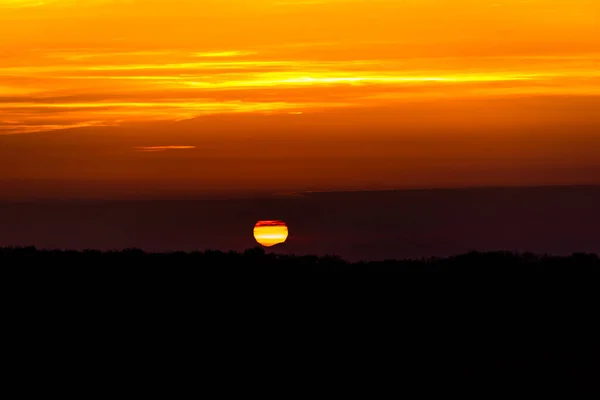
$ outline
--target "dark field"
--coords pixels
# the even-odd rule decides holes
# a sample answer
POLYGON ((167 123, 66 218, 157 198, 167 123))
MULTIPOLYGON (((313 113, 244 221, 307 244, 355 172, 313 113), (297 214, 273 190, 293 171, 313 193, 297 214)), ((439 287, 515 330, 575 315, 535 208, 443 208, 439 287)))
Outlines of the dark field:
POLYGON ((153 254, 134 249, 113 252, 42 250, 31 248, 0 248, 0 264, 10 325, 11 343, 22 343, 20 354, 48 354, 46 359, 53 362, 63 347, 86 350, 79 356, 94 361, 106 358, 110 369, 130 373, 127 365, 110 364, 127 356, 152 368, 157 363, 167 363, 188 374, 197 365, 207 369, 202 377, 226 386, 231 369, 237 369, 252 384, 266 373, 280 385, 315 384, 317 378, 305 378, 303 374, 322 377, 332 384, 353 376, 402 384, 397 390, 405 391, 409 383, 419 386, 421 391, 444 391, 512 393, 517 390, 535 394, 543 390, 595 393, 600 372, 600 344, 597 327, 598 283, 600 279, 600 260, 596 254, 578 254, 562 257, 507 253, 471 253, 449 258, 359 263, 349 263, 337 257, 277 255, 256 247, 240 253, 212 251, 153 254))

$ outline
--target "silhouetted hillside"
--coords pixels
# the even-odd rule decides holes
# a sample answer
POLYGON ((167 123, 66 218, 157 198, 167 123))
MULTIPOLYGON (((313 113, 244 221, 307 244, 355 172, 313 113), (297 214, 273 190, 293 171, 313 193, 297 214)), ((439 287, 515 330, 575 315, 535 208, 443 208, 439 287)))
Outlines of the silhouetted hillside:
MULTIPOLYGON (((524 382, 537 387, 552 387, 558 381, 570 391, 595 389, 600 368, 600 348, 596 326, 596 291, 600 261, 597 255, 578 254, 567 257, 557 257, 507 253, 472 253, 449 258, 359 263, 349 263, 337 257, 295 256, 268 253, 258 247, 241 253, 212 251, 185 253, 154 254, 132 249, 114 252, 39 250, 28 248, 0 248, 0 262, 13 326, 25 326, 14 341, 23 340, 30 346, 45 338, 54 338, 68 330, 97 332, 98 339, 84 346, 115 354, 115 361, 135 347, 139 360, 154 359, 156 345, 169 347, 169 352, 187 356, 195 348, 201 349, 197 359, 219 372, 225 370, 233 361, 246 375, 259 368, 256 360, 268 360, 277 375, 296 376, 289 368, 309 369, 329 378, 334 369, 345 377, 377 370, 376 375, 396 382, 400 363, 430 384, 434 373, 470 388, 474 383, 485 384, 489 390, 505 387, 507 382, 524 382), (401 271, 397 274, 317 274, 303 271, 401 271)), ((87 340, 78 333, 67 340, 87 340)))
POLYGON ((34 247, 0 248, 0 266, 72 266, 83 267, 90 266, 117 267, 192 267, 202 269, 262 269, 332 271, 358 270, 365 271, 376 270, 421 272, 446 272, 467 273, 476 275, 519 274, 534 272, 557 272, 567 275, 589 272, 600 272, 600 258, 595 254, 574 254, 568 257, 535 255, 530 253, 519 254, 510 252, 472 253, 446 258, 427 258, 416 260, 391 260, 379 262, 364 262, 352 263, 335 256, 299 256, 268 253, 262 248, 251 248, 242 253, 234 252, 208 251, 198 252, 147 253, 138 249, 104 252, 92 250, 83 251, 39 250, 34 247))

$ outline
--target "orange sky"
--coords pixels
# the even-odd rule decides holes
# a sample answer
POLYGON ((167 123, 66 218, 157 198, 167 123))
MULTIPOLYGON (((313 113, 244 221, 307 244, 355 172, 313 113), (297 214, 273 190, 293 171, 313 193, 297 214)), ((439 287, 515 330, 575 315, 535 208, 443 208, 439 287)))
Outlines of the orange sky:
POLYGON ((200 187, 206 190, 305 190, 364 189, 384 187, 570 183, 600 183, 600 147, 600 2, 594 0, 86 0, 0 0, 0 181, 48 181, 96 183, 117 192, 117 187, 161 187, 181 193, 200 187))

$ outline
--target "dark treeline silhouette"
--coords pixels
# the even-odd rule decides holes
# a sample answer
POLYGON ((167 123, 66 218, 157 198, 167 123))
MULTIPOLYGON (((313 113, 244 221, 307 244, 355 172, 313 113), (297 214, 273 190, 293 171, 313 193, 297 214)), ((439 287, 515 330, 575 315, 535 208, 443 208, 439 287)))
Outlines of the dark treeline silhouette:
POLYGON ((372 270, 446 272, 467 273, 476 275, 537 272, 559 272, 566 275, 588 272, 600 272, 600 257, 595 254, 576 253, 569 256, 538 255, 530 253, 496 252, 476 252, 445 258, 430 258, 403 260, 348 262, 337 256, 311 256, 285 255, 267 252, 260 247, 249 249, 242 253, 215 251, 211 250, 194 252, 148 253, 138 249, 129 249, 105 252, 93 250, 78 251, 58 250, 40 250, 33 247, 19 247, 15 248, 0 248, 0 265, 77 266, 135 266, 194 267, 208 269, 233 269, 238 268, 310 270, 322 271, 335 270, 358 270, 367 271, 372 270))
MULTIPOLYGON (((134 249, 106 252, 45 250, 26 247, 0 249, 0 263, 8 309, 14 315, 10 327, 29 327, 18 331, 18 339, 27 341, 27 348, 49 337, 53 340, 87 341, 84 331, 97 332, 96 341, 83 343, 78 349, 98 348, 98 352, 113 352, 114 361, 138 347, 139 361, 157 357, 156 347, 168 347, 170 353, 212 366, 208 370, 224 371, 235 363, 245 375, 263 368, 261 363, 271 364, 270 376, 282 379, 298 376, 304 383, 306 368, 329 380, 336 374, 364 378, 370 370, 378 378, 406 385, 406 370, 425 379, 423 389, 441 385, 437 375, 465 388, 480 383, 495 392, 514 382, 554 389, 559 383, 570 392, 596 390, 600 368, 600 338, 597 327, 597 291, 600 260, 596 255, 582 254, 560 257, 505 252, 465 254, 449 258, 350 263, 336 257, 280 255, 256 247, 242 253, 214 251, 156 254, 134 249), (303 274, 298 271, 402 271, 398 274, 303 274), (399 373, 401 364, 408 368, 399 373)), ((55 343, 34 349, 55 348, 55 343)))

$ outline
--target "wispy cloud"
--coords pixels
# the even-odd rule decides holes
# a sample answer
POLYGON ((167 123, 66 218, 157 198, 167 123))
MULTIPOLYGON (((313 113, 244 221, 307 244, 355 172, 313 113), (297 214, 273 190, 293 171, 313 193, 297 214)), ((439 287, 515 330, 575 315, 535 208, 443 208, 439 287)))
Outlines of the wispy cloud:
POLYGON ((146 146, 134 147, 134 149, 138 151, 149 152, 161 152, 175 150, 191 150, 196 149, 196 146, 184 146, 171 145, 167 146, 146 146))
POLYGON ((279 0, 273 2, 274 5, 281 6, 294 6, 317 5, 322 5, 327 4, 332 5, 348 3, 356 3, 368 1, 374 1, 372 0, 279 0))
POLYGON ((32 51, 20 57, 36 61, 24 66, 17 57, 0 60, 0 110, 4 119, 19 123, 0 123, 0 133, 21 133, 83 126, 112 125, 133 121, 178 120, 219 113, 275 112, 296 113, 335 107, 377 105, 402 99, 451 96, 480 96, 522 94, 600 94, 600 70, 595 68, 600 60, 600 55, 589 54, 573 56, 437 58, 326 60, 264 59, 260 53, 236 51, 207 52, 163 51, 91 51, 83 49, 60 49, 46 53, 32 51), (199 54, 204 54, 207 61, 198 61, 199 54))
POLYGON ((199 57, 214 58, 220 58, 239 57, 253 55, 257 52, 245 51, 222 51, 220 52, 207 52, 193 53, 193 56, 199 57))
POLYGON ((0 135, 85 126, 111 126, 130 122, 186 119, 205 115, 231 113, 278 113, 297 114, 332 108, 382 106, 415 99, 426 99, 528 95, 600 95, 600 53, 575 48, 590 36, 585 29, 593 23, 573 15, 594 8, 591 1, 575 0, 568 6, 553 0, 552 7, 564 10, 564 20, 530 20, 529 15, 548 7, 545 2, 502 1, 504 7, 492 7, 468 0, 459 0, 451 8, 446 1, 335 0, 173 0, 174 8, 157 1, 126 0, 0 0, 0 26, 5 30, 0 38, 0 135), (558 30, 565 35, 563 46, 540 35, 521 45, 528 36, 512 34, 512 41, 503 42, 497 30, 486 30, 482 21, 476 28, 485 32, 480 37, 472 25, 465 28, 439 27, 436 21, 445 20, 449 9, 467 23, 493 17, 501 11, 515 29, 536 34, 543 25, 574 28, 558 30), (301 19, 332 22, 321 31, 310 35, 301 19), (365 19, 379 21, 363 32, 354 25, 365 19), (454 48, 445 48, 446 31, 454 35, 454 48), (426 15, 427 25, 407 20, 426 15), (398 15, 408 26, 391 19, 387 16, 398 15), (529 30, 522 27, 523 21, 536 25, 529 30), (157 20, 165 25, 148 30, 157 20), (99 14, 94 7, 107 5, 99 14))
POLYGON ((37 7, 45 5, 45 2, 40 0, 0 0, 0 9, 19 8, 24 8, 37 7))
POLYGON ((11 8, 20 9, 25 8, 48 7, 81 7, 103 5, 103 4, 119 2, 119 0, 0 0, 0 9, 5 8, 11 8))

